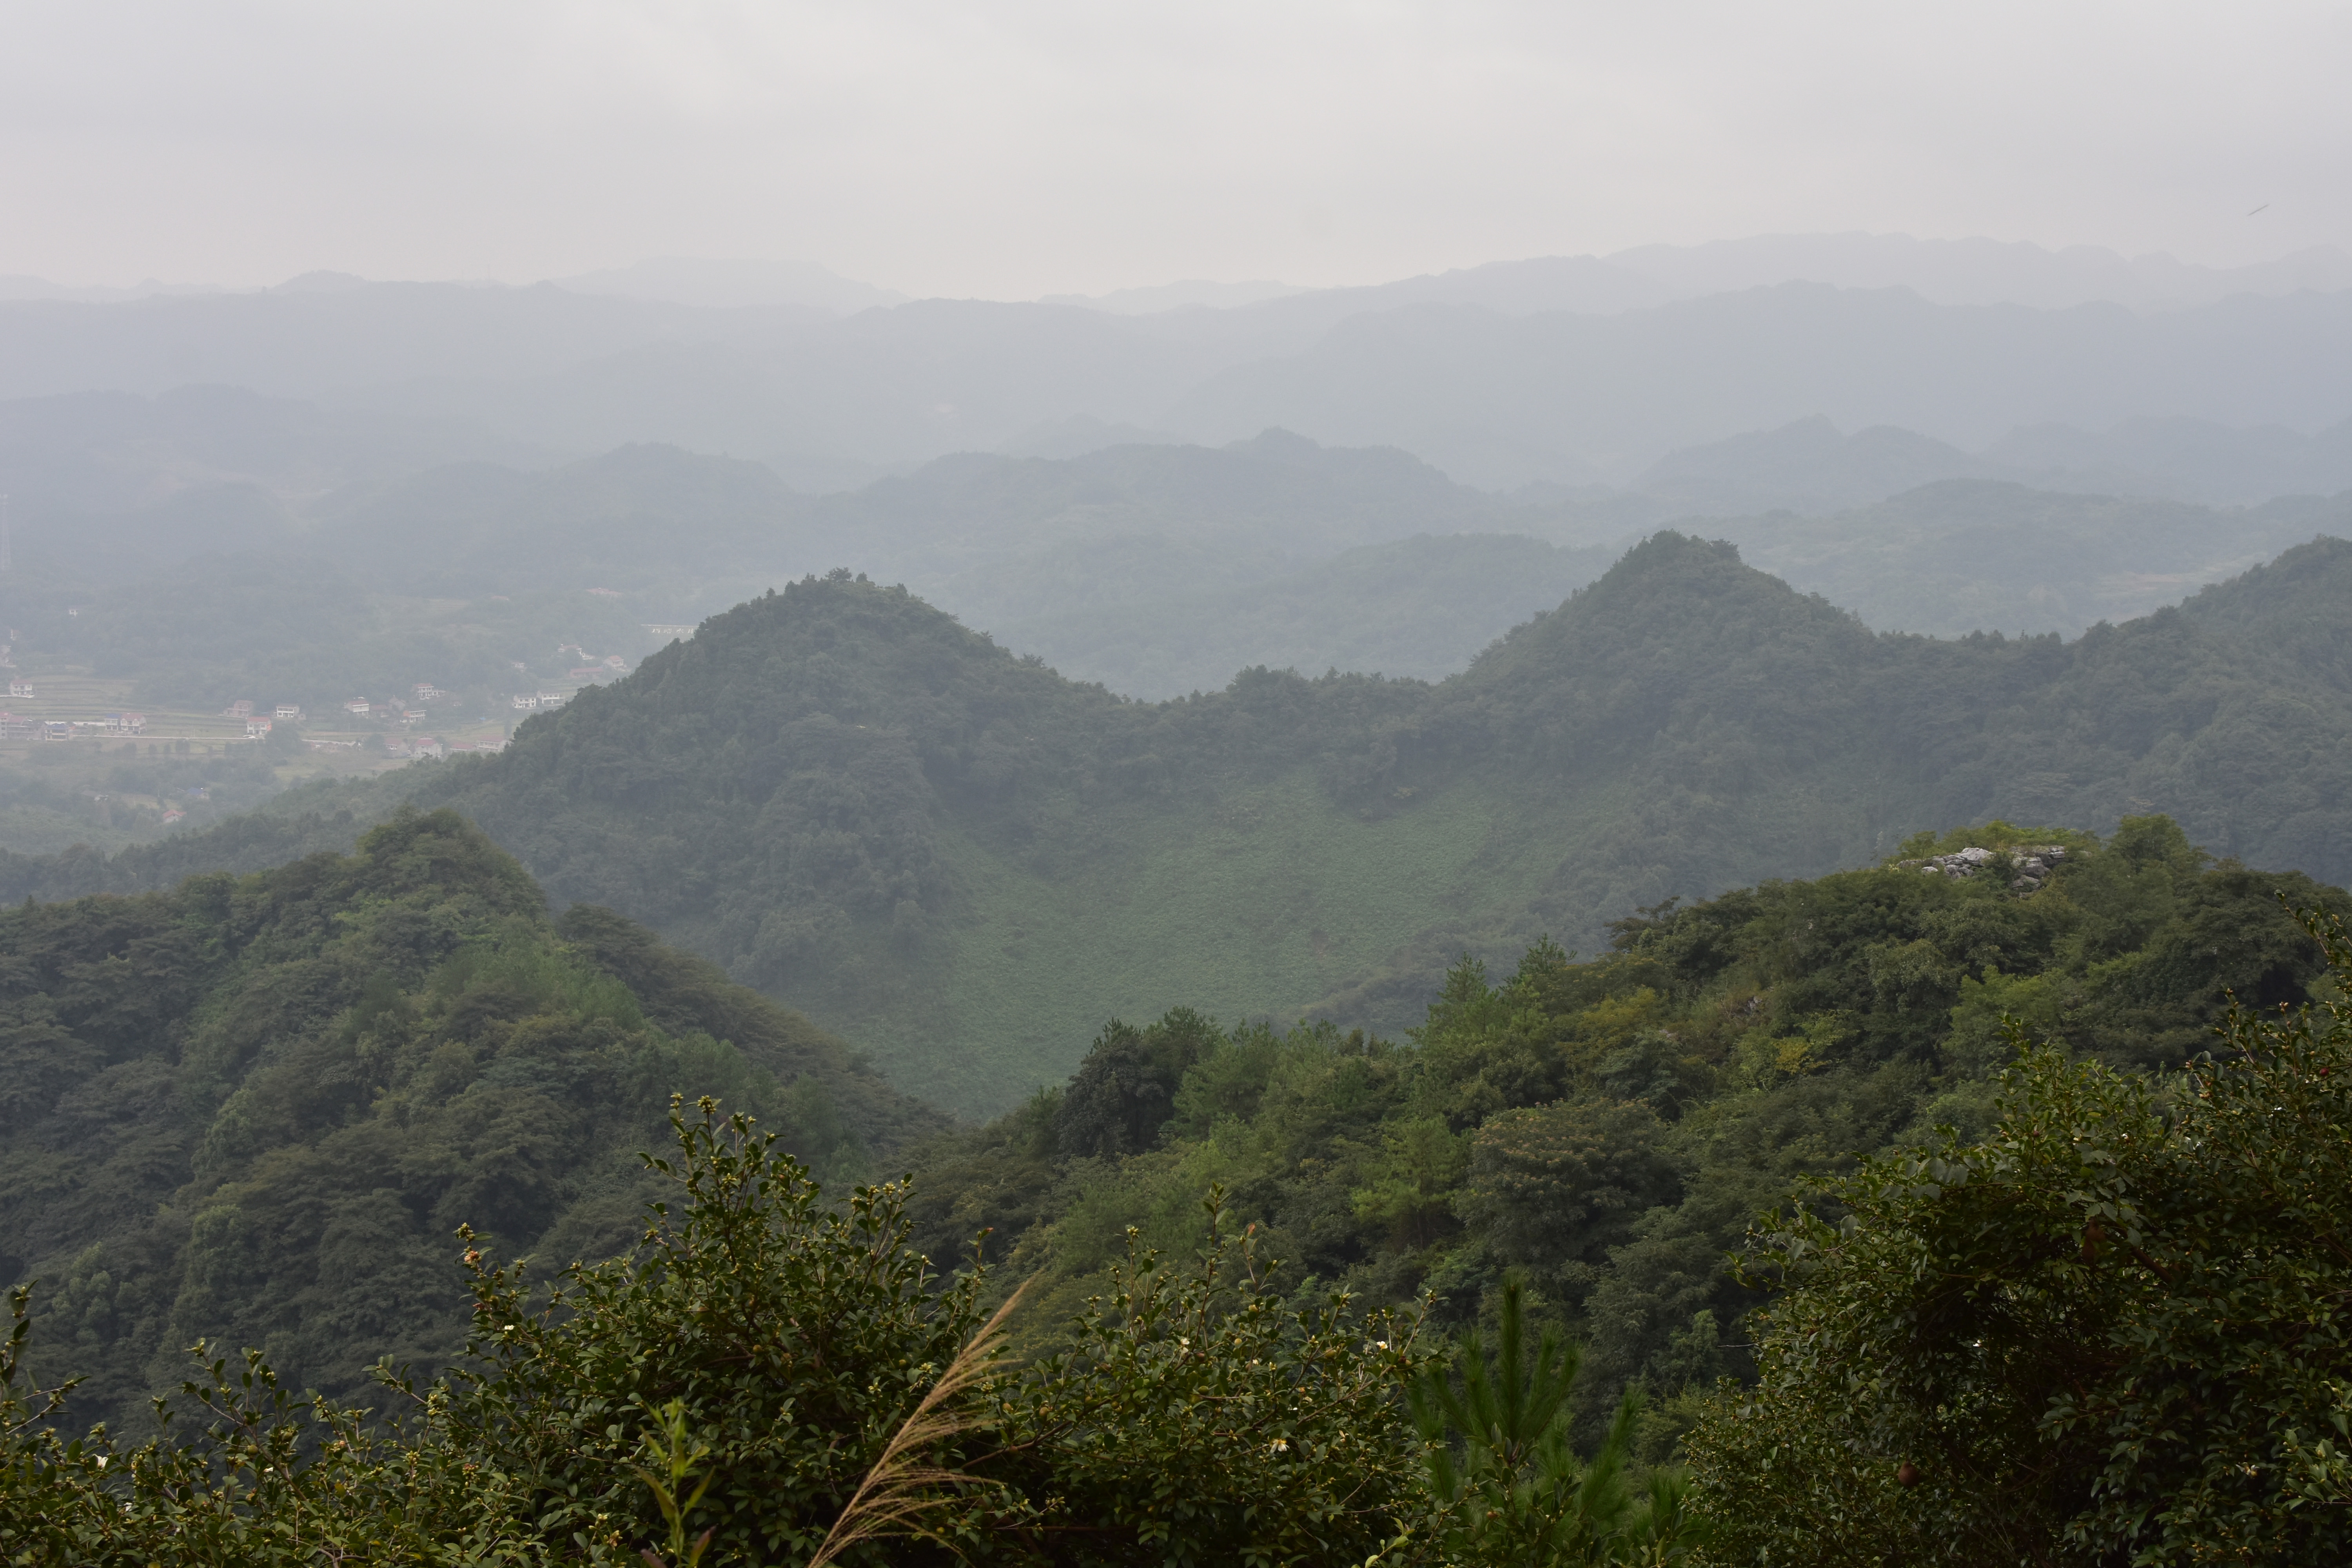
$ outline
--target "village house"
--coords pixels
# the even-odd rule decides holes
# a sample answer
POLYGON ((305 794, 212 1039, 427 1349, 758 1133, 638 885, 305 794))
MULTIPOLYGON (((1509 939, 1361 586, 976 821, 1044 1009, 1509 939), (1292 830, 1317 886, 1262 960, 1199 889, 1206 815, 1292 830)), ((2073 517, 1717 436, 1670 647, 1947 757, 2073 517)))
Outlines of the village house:
POLYGON ((38 724, 37 721, 0 710, 0 739, 31 739, 38 734, 38 724))
POLYGON ((416 683, 412 689, 412 700, 420 703, 440 700, 448 695, 430 681, 416 683))
POLYGON ((298 722, 304 719, 304 715, 299 705, 288 704, 278 704, 275 706, 273 717, 277 721, 298 722))
POLYGON ((540 699, 536 693, 515 693, 511 699, 511 704, 514 709, 527 711, 536 710, 540 705, 540 699))
POLYGON ((373 710, 369 700, 362 698, 354 698, 346 701, 343 706, 346 712, 353 716, 364 718, 370 715, 373 710))
POLYGON ((147 721, 143 714, 132 712, 118 712, 108 716, 104 725, 108 732, 119 735, 138 735, 143 733, 147 721))
POLYGON ((273 720, 247 714, 245 721, 246 735, 248 740, 259 739, 270 733, 273 728, 273 720))
POLYGON ((225 710, 225 716, 241 719, 251 719, 255 710, 255 705, 251 700, 239 700, 230 703, 225 710))
POLYGON ((164 809, 162 817, 163 826, 170 826, 184 819, 187 815, 185 811, 176 806, 171 806, 164 809))
POLYGON ((562 706, 570 694, 566 692, 541 690, 535 693, 537 706, 543 709, 562 706))
POLYGON ((34 683, 29 680, 12 679, 9 683, 9 696, 14 699, 30 699, 36 696, 34 683))

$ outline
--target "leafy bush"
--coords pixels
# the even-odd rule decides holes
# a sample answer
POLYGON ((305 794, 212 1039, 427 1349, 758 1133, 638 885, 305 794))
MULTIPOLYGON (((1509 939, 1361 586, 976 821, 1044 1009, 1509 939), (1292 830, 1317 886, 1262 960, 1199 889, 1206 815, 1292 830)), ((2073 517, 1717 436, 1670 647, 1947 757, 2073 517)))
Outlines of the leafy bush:
MULTIPOLYGON (((684 1517, 686 1533, 712 1532, 718 1561, 802 1561, 815 1551, 882 1450, 974 1331, 977 1275, 934 1293, 925 1259, 907 1247, 901 1186, 860 1187, 838 1214, 822 1206, 817 1184, 741 1112, 722 1119, 707 1098, 696 1121, 672 1109, 678 1154, 646 1162, 676 1186, 677 1201, 653 1205, 654 1222, 633 1254, 594 1266, 573 1265, 551 1291, 534 1291, 519 1266, 500 1266, 469 1246, 475 1325, 467 1350, 481 1370, 460 1369, 441 1409, 436 1439, 475 1455, 496 1456, 537 1536, 556 1552, 616 1553, 660 1528, 655 1502, 630 1467, 642 1447, 677 1422, 708 1451, 702 1470, 715 1481, 684 1517)), ((842 1561, 885 1561, 869 1549, 842 1561)))
POLYGON ((2310 918, 2305 930, 2326 955, 2338 989, 2315 1011, 2231 1009, 2219 1051, 2152 1081, 2032 1047, 2004 1078, 2002 1116, 1990 1138, 1882 1155, 1780 1216, 1762 1232, 1748 1268, 1786 1287, 1761 1328, 1758 1387, 1722 1397, 1691 1440, 1703 1493, 1721 1509, 1727 1560, 1765 1563, 2083 1562, 2339 1563, 2352 1554, 2352 1492, 2345 1465, 2352 1358, 2352 1226, 2343 1208, 2352 1173, 2352 949, 2340 921, 2310 918))

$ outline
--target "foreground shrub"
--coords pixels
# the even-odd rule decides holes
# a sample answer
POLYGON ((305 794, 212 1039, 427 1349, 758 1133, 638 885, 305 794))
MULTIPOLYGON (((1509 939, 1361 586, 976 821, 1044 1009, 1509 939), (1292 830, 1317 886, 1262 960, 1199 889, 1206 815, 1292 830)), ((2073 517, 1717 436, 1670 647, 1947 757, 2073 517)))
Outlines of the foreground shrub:
POLYGON ((2319 1006, 2263 1015, 2233 1008, 2216 1052, 2152 1082, 2031 1050, 2007 1076, 2000 1121, 1989 1140, 1879 1157, 1767 1228, 1748 1268, 1788 1288, 1759 1337, 1759 1385, 1722 1398, 1689 1443, 1703 1498, 1716 1506, 1727 1561, 1760 1563, 2231 1563, 2334 1564, 2352 1560, 2352 942, 2334 920, 2306 922, 2326 955, 2337 989, 2319 1006))

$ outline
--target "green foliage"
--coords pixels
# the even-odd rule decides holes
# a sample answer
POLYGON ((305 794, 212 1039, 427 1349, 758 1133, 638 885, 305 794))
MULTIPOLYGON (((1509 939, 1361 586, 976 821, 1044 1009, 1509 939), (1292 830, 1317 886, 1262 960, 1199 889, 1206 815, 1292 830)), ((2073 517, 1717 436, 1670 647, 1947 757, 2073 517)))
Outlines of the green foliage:
MULTIPOLYGON (((2034 1047, 2004 1078, 2002 1116, 1981 1143, 1948 1134, 1924 1149, 1880 1155, 1764 1228, 1748 1268, 1774 1274, 1788 1291, 1760 1325, 1759 1387, 1723 1397, 1691 1440, 1705 1495, 1720 1500, 1729 1561, 1786 1563, 2052 1561, 2338 1563, 2352 1547, 2342 1456, 2352 1336, 2343 1308, 2352 1274, 2341 1195, 2352 1187, 2352 1012, 2333 996, 2315 1009, 2231 1008, 2220 1050, 2150 1082, 2034 1047)), ((2334 917, 2307 924, 2339 984, 2352 976, 2352 944, 2334 917)))
MULTIPOLYGON (((548 1289, 470 1247, 474 1329, 467 1350, 481 1370, 460 1370, 446 1402, 447 1440, 468 1452, 498 1453, 536 1531, 554 1550, 595 1554, 667 1530, 672 1552, 709 1532, 718 1560, 802 1560, 815 1552, 870 1466, 972 1331, 977 1276, 934 1293, 924 1259, 904 1247, 903 1190, 894 1184, 857 1189, 840 1211, 827 1210, 807 1172, 739 1112, 722 1118, 707 1098, 697 1119, 672 1110, 678 1153, 646 1161, 671 1187, 636 1249, 610 1262, 572 1266, 548 1289), (646 1447, 680 1456, 659 1489, 646 1486, 641 1454, 646 1447), (688 1469, 704 1472, 703 1483, 681 1499, 688 1469), (688 1435, 704 1458, 687 1463, 688 1435)), ((869 1548, 843 1561, 885 1561, 869 1548)))
POLYGON ((1062 1096, 1055 1131, 1057 1148, 1073 1156, 1114 1155, 1151 1148, 1174 1110, 1173 1096, 1190 1069, 1218 1036, 1213 1023, 1188 1009, 1180 1008, 1141 1030, 1115 1020, 1106 1026, 1062 1096))
POLYGON ((685 1401, 674 1399, 661 1408, 658 1435, 649 1431, 641 1439, 644 1458, 662 1470, 659 1476, 639 1465, 629 1467, 652 1495, 668 1529, 669 1568, 690 1568, 700 1562, 717 1531, 715 1525, 688 1543, 685 1519, 697 1508, 716 1475, 709 1463, 712 1451, 708 1444, 690 1440, 685 1401), (699 1472, 700 1478, 689 1493, 686 1487, 699 1472))
POLYGON ((1452 1359, 1459 1388, 1442 1365, 1429 1366, 1408 1387, 1415 1421, 1429 1447, 1433 1496, 1445 1510, 1449 1561, 1527 1566, 1683 1562, 1706 1537, 1706 1529, 1683 1511, 1681 1478, 1662 1470, 1639 1505, 1626 1488, 1624 1470, 1641 1404, 1639 1393, 1628 1391, 1601 1447, 1588 1462, 1570 1448, 1569 1396, 1579 1369, 1580 1353, 1549 1325, 1528 1353, 1522 1282, 1511 1279, 1500 1291, 1499 1326, 1490 1351, 1475 1330, 1465 1330, 1452 1359))
POLYGON ((70 1440, 56 1429, 72 1384, 42 1389, 31 1382, 24 1358, 29 1331, 29 1286, 12 1289, 10 1335, 0 1350, 0 1552, 9 1563, 59 1568, 165 1562, 197 1568, 253 1568, 347 1561, 482 1565, 527 1563, 541 1560, 509 1527, 513 1499, 495 1468, 450 1462, 442 1452, 404 1443, 360 1408, 292 1397, 257 1352, 247 1351, 238 1369, 197 1343, 198 1378, 180 1384, 181 1405, 156 1400, 157 1436, 125 1450, 101 1426, 70 1440), (201 1428, 184 1434, 171 1426, 176 1413, 194 1414, 201 1428))
POLYGON ((1316 1292, 1303 1305, 1286 1300, 1253 1232, 1227 1226, 1221 1192, 1206 1199, 1208 1242, 1190 1269, 1171 1264, 1130 1230, 1125 1257, 1073 1322, 1070 1346, 1041 1361, 1005 1395, 1000 1416, 1012 1457, 1029 1449, 1044 1473, 1029 1484, 1036 1501, 1020 1533, 1055 1561, 1143 1564, 1359 1563, 1384 1552, 1415 1524, 1422 1507, 1416 1447, 1397 1392, 1431 1357, 1417 1336, 1417 1315, 1353 1311, 1346 1291, 1316 1292))
POLYGON ((1939 1121, 1979 1136, 1991 1126, 2002 1011, 2025 1009, 2076 1050, 2122 1069, 2185 1058, 2226 1014, 2225 994, 2331 994, 2319 949, 2278 901, 2344 910, 2344 896, 2298 877, 2250 872, 2189 849, 2170 822, 2133 820, 2111 845, 2083 839, 2041 890, 2021 894, 1995 875, 1958 881, 1886 868, 1740 890, 1709 901, 1650 910, 1619 922, 1609 952, 1585 963, 1539 942, 1498 982, 1474 958, 1454 964, 1406 1046, 1318 1026, 1206 1028, 1195 1014, 1104 1030, 1076 1082, 1128 1087, 1103 1105, 1151 1107, 1130 1120, 1089 1111, 1083 1126, 1119 1125, 1119 1141, 1070 1139, 1069 1101, 1045 1100, 922 1152, 911 1212, 920 1249, 940 1258, 985 1227, 989 1258, 1037 1279, 1017 1333, 1022 1343, 1103 1289, 1129 1226, 1164 1248, 1198 1244, 1197 1193, 1222 1183, 1234 1215, 1309 1277, 1398 1308, 1433 1291, 1439 1320, 1456 1326, 1491 1317, 1507 1276, 1524 1278, 1529 1318, 1583 1341, 1583 1374, 1570 1401, 1576 1445, 1596 1450, 1628 1388, 1646 1394, 1633 1436, 1644 1466, 1664 1464, 1717 1377, 1751 1373, 1746 1319, 1763 1294, 1723 1268, 1753 1221, 1805 1177, 1849 1173, 1858 1153, 1930 1142, 1939 1121))
POLYGON ((459 1222, 567 1258, 609 1255, 634 1236, 643 1187, 624 1159, 658 1129, 665 1096, 682 1086, 715 1089, 770 1114, 792 1148, 825 1170, 852 1176, 899 1139, 942 1124, 858 1068, 839 1043, 605 911, 576 909, 551 926, 537 889, 514 863, 450 813, 409 814, 372 831, 353 856, 320 855, 250 877, 200 877, 168 893, 25 905, 0 920, 0 1280, 43 1279, 41 1361, 84 1374, 74 1412, 143 1429, 149 1393, 176 1381, 178 1350, 198 1337, 266 1348, 280 1376, 348 1404, 362 1397, 379 1355, 436 1368, 462 1349, 465 1294, 446 1269, 446 1236, 459 1222))
MULTIPOLYGON (((611 1160, 664 1080, 719 1079, 783 1111, 794 1101, 732 1052, 664 1031, 664 1017, 766 1016, 718 978, 599 910, 546 925, 530 883, 453 817, 404 816, 341 858, 148 897, 15 911, 13 1063, 30 1068, 7 1112, 46 1128, 44 1071, 77 1084, 163 1037, 215 1108, 180 1153, 184 1242, 122 1232, 68 1246, 7 1346, 0 1519, 28 1562, 142 1561, 183 1536, 218 1561, 609 1562, 971 1560, 1044 1563, 2202 1561, 2332 1562, 2339 1554, 2352 1402, 2340 1194, 2351 1184, 2352 944, 2331 918, 2270 931, 2281 893, 2340 909, 2340 895, 2205 858, 2158 820, 2073 854, 2038 891, 1881 868, 1641 912, 1591 963, 1538 942, 1499 984, 1473 959, 1456 964, 1409 1046, 1318 1026, 1220 1028, 1193 1012, 1103 1030, 1087 1084, 928 1147, 917 1176, 823 1201, 800 1116, 774 1138, 706 1098, 633 1186, 551 1159, 551 1127, 611 1160), (216 1323, 258 1344, 239 1373, 214 1353, 139 1447, 58 1431, 79 1408, 120 1410, 156 1376, 163 1342, 216 1323), (436 1285, 386 1216, 413 1204, 444 1225, 472 1210, 507 1216, 498 1253, 467 1231, 472 1331, 425 1359, 436 1285), (2032 1053, 1996 1085, 1961 1026, 2025 986, 2080 1051, 2032 1053), (980 1255, 1025 1277, 1014 1361, 976 1327, 993 1277, 934 1269, 991 1225, 980 1255), (323 1344, 445 1368, 418 1387, 381 1362, 354 1384, 392 1395, 373 1415, 310 1371, 323 1344), (2220 1019, 2228 1050, 2149 1077, 2135 1032, 2220 1019), (323 1291, 334 1270, 380 1291, 390 1263, 411 1318, 362 1320, 323 1291), (2277 981, 2316 1007, 2231 1011, 2202 986, 2277 981), (95 1384, 45 1395, 26 1346, 51 1366, 98 1368, 95 1384), (1722 1265, 1755 1214, 1781 1213, 1743 1274, 1722 1265), (612 1256, 541 1274, 515 1258, 530 1238, 557 1257, 612 1256), (860 1498, 890 1500, 877 1535, 844 1527, 860 1498), (1956 1106, 1988 1135, 1931 1130, 1956 1106), (545 1103, 478 1098, 540 1084, 545 1103), (126 1379, 122 1344, 157 1347, 126 1379), (615 1223, 650 1189, 650 1223, 615 1223)), ((18 1188, 15 1211, 64 1236, 72 1205, 18 1188)))
POLYGON ((1412 1317, 1354 1311, 1341 1291, 1300 1307, 1272 1288, 1275 1266, 1209 1208, 1210 1244, 1190 1269, 1133 1247, 1108 1295, 1089 1304, 1056 1352, 1023 1370, 991 1363, 987 1337, 967 1342, 980 1276, 935 1288, 925 1260, 905 1248, 898 1187, 863 1187, 829 1211, 800 1166, 744 1118, 702 1100, 698 1117, 672 1111, 678 1152, 651 1163, 677 1193, 630 1256, 569 1270, 551 1292, 469 1247, 477 1320, 469 1364, 419 1394, 385 1368, 377 1375, 400 1398, 392 1422, 286 1394, 257 1351, 234 1376, 215 1359, 185 1394, 215 1419, 205 1431, 122 1452, 101 1429, 70 1443, 54 1430, 59 1402, 26 1384, 19 1352, 30 1325, 20 1287, 12 1336, 0 1354, 0 1542, 13 1562, 285 1563, 348 1559, 426 1563, 851 1562, 1003 1561, 1103 1568, 1112 1564, 1420 1561, 1445 1510, 1432 1515, 1401 1387, 1428 1364, 1412 1317), (925 1450, 902 1479, 915 1489, 879 1536, 842 1528, 912 1431, 925 1450), (917 1424, 944 1398, 961 1406, 950 1419, 917 1424))

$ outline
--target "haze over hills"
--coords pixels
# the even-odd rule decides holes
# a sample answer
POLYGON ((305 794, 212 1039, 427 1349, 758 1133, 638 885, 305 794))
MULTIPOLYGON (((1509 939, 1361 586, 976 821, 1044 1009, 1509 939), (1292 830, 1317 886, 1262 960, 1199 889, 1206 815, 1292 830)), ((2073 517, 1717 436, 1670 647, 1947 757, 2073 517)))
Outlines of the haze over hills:
POLYGON ((1350 318, 1301 353, 1219 372, 1157 416, 1161 424, 1212 441, 1276 424, 1336 445, 1400 445, 1466 483, 1504 489, 1534 479, 1570 483, 1629 478, 1671 449, 1819 414, 1845 428, 1893 424, 1967 448, 1985 446, 2017 426, 2059 423, 2102 428, 2137 414, 2318 428, 2352 413, 2351 293, 2237 300, 2147 317, 2111 306, 2042 312, 2017 307, 1937 307, 1903 290, 1853 290, 1790 284, 1605 317, 1558 313, 1513 318, 1467 307, 1434 304, 1350 318))
MULTIPOLYGON (((382 283, 317 274, 267 291, 98 303, 46 299, 0 302, 0 397, 99 390, 155 394, 195 381, 478 428, 476 437, 576 458, 632 442, 660 441, 767 461, 798 489, 841 489, 953 451, 1001 448, 1073 456, 1087 444, 1151 435, 1219 444, 1277 426, 1332 445, 1399 445, 1467 484, 1509 489, 1529 481, 1625 483, 1671 451, 1822 415, 1846 430, 1892 425, 1975 452, 2021 426, 2186 419, 2311 433, 2352 416, 2344 372, 2345 258, 2317 252, 2255 268, 2205 270, 2158 259, 1886 237, 1780 237, 1706 247, 1507 263, 1379 286, 1132 313, 1069 303, 908 300, 802 264, 658 261, 539 287, 382 283)), ((2299 479, 2240 471, 2221 499, 2245 500, 2305 487, 2299 479)))
MULTIPOLYGON (((238 698, 322 713, 429 686, 490 732, 514 696, 569 689, 776 584, 837 568, 895 584, 1068 679, 1150 701, 1223 689, 1247 668, 1446 679, 1515 625, 1549 610, 1660 526, 1738 542, 1747 562, 1888 632, 2065 634, 2152 611, 2315 537, 2352 532, 2345 305, 2319 256, 2227 277, 2069 252, 1805 238, 1504 265, 1388 286, 1171 309, 927 300, 892 305, 820 268, 663 261, 554 287, 390 285, 320 273, 260 294, 0 305, 1 374, 156 387, 212 359, 255 385, 59 393, 0 402, 0 453, 15 556, 0 593, 18 669, 89 671, 126 700, 215 713, 238 698), (1706 292, 1791 269, 1830 280, 1706 292)), ((163 831, 156 811, 123 826, 102 777, 73 790, 15 773, 0 780, 0 839, 51 849, 85 826, 109 846, 163 831)))
MULTIPOLYGON (((2343 668, 2352 544, 2322 540, 2172 609, 2074 640, 1887 637, 1739 562, 1732 548, 1664 532, 1445 683, 1247 672, 1221 692, 1153 706, 1067 681, 898 591, 841 578, 797 583, 719 616, 621 682, 522 726, 505 755, 390 777, 381 786, 472 816, 557 897, 619 908, 869 1051, 893 1079, 966 1110, 989 1110, 1062 1074, 1103 1016, 1149 1016, 1180 1001, 1227 1016, 1318 1012, 1392 1030, 1412 1017, 1442 967, 1464 948, 1500 955, 1544 932, 1589 948, 1601 923, 1641 903, 1874 860, 1922 825, 1999 818, 2103 826, 2161 810, 2217 852, 2338 881, 2352 870, 2352 679, 2343 668)), ((11 860, 9 899, 107 873, 89 858, 74 873, 11 860)), ((204 845, 192 838, 165 864, 186 870, 204 845)))
POLYGON ((575 275, 553 280, 557 286, 575 293, 646 300, 719 309, 789 306, 846 313, 872 307, 903 303, 908 295, 848 279, 814 262, 788 260, 729 260, 670 257, 644 259, 630 266, 575 275))
POLYGON ((1957 479, 2004 479, 2053 491, 2247 504, 2289 495, 2332 495, 2352 488, 2352 419, 2307 436, 2279 426, 2233 427, 2201 420, 2131 418, 2100 433, 2065 426, 2021 426, 1976 454, 1890 425, 1843 433, 1825 416, 1816 416, 1672 452, 1631 481, 1628 491, 1695 513, 1719 517, 1780 509, 1813 515, 1876 501, 1927 483, 1957 479))
POLYGON ((798 330, 652 346, 516 379, 386 383, 347 395, 386 412, 457 414, 516 440, 593 447, 646 438, 761 458, 803 488, 836 488, 894 465, 1012 443, 1074 415, 1217 445, 1276 426, 1335 446, 1395 445, 1478 487, 1508 489, 1531 480, 1623 482, 1670 450, 1821 414, 1846 428, 1894 424, 1966 448, 1982 447, 2020 425, 2065 424, 2100 430, 2134 416, 2316 429, 2352 416, 2346 295, 2252 296, 2148 317, 2107 305, 2061 311, 1931 305, 1906 292, 1785 285, 1607 316, 1555 312, 1511 317, 1477 305, 1417 304, 1294 327, 1252 310, 1127 318, 1066 308, 924 301, 798 330))
POLYGON ((1741 543, 1751 562, 1889 630, 2066 632, 2157 608, 2321 532, 2349 532, 2342 504, 2305 499, 2236 509, 2052 493, 1998 480, 1947 480, 1863 506, 1833 504, 1947 466, 1979 474, 2006 470, 1898 431, 1841 437, 1820 421, 1682 455, 1630 491, 1500 497, 1465 488, 1402 451, 1333 449, 1277 431, 1223 448, 1131 445, 1060 461, 963 454, 848 494, 806 497, 758 464, 643 446, 545 469, 464 462, 303 498, 284 493, 306 464, 372 463, 379 448, 279 439, 281 429, 342 428, 309 406, 225 393, 181 393, 158 401, 89 399, 26 405, 21 446, 94 499, 122 499, 214 456, 221 475, 118 513, 19 508, 16 569, 0 585, 21 668, 75 667, 136 680, 135 700, 213 712, 239 697, 331 712, 350 698, 429 681, 471 715, 506 711, 509 692, 556 684, 581 647, 633 661, 698 620, 785 581, 839 566, 896 583, 1071 677, 1150 700, 1221 688, 1251 665, 1439 678, 1463 669, 1482 647, 1593 578, 1651 527, 1746 496, 1809 512, 1761 511, 1687 525, 1741 543), (79 458, 40 437, 94 410, 110 438, 79 458))
POLYGON ((1373 285, 1312 289, 1268 281, 1223 285, 1197 280, 1094 296, 1051 295, 1045 302, 1078 304, 1127 315, 1196 307, 1258 307, 1255 314, 1294 324, 1333 324, 1349 315, 1423 303, 1472 305, 1511 316, 1560 311, 1603 315, 1795 281, 1864 289, 1904 289, 1938 305, 2015 305, 2054 310, 2099 302, 2152 310, 2213 303, 2232 296, 2331 292, 2352 287, 2352 257, 2325 246, 2258 265, 2221 268, 2186 264, 2161 253, 2128 258, 2100 247, 2048 247, 1986 239, 1920 240, 1902 234, 1770 235, 1692 246, 1652 245, 1601 256, 1546 257, 1494 262, 1373 285))

